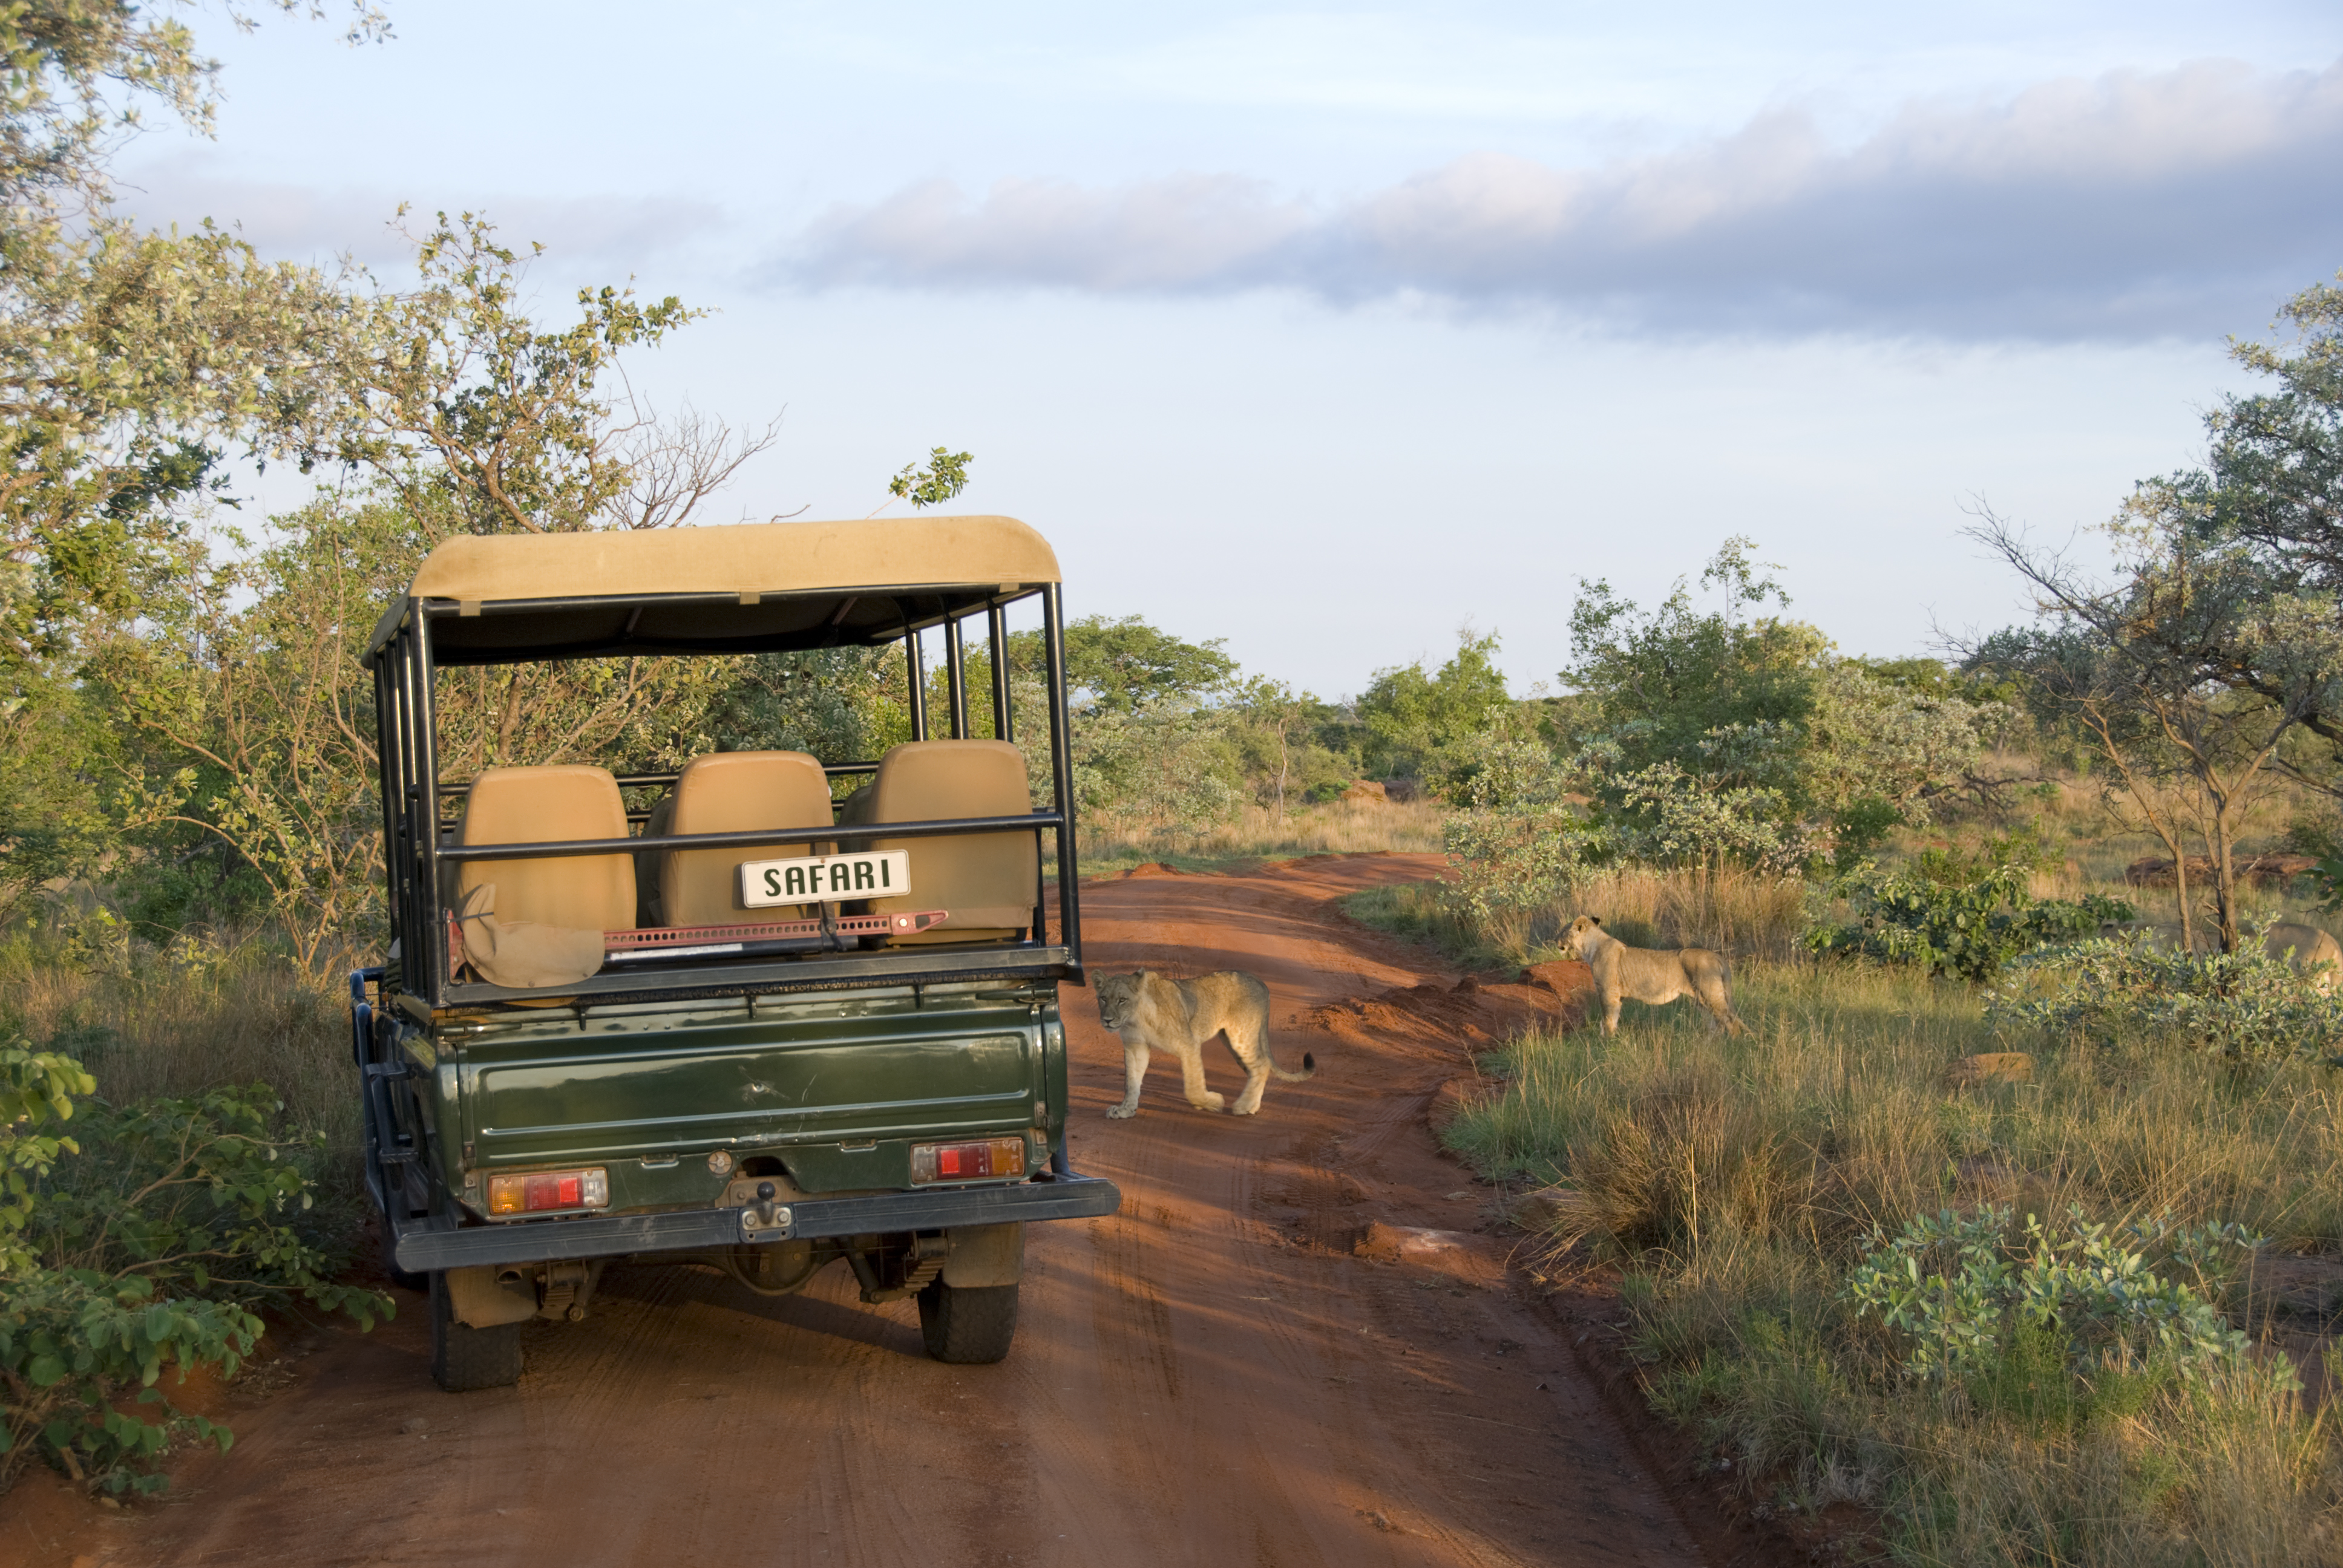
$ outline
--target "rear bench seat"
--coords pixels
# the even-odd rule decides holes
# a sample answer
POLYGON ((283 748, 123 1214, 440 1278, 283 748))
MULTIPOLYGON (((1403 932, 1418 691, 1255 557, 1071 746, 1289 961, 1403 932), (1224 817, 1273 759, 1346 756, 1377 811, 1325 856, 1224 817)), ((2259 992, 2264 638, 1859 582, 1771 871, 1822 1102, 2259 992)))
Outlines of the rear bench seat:
MULTIPOLYGON (((654 833, 685 834, 830 827, 833 819, 830 785, 820 762, 810 755, 791 750, 703 754, 688 763, 649 830, 654 833)), ((817 847, 798 844, 646 853, 639 859, 656 861, 659 923, 677 927, 719 925, 747 920, 793 918, 785 908, 743 913, 737 905, 737 868, 741 862, 807 855, 817 847)))
MULTIPOLYGON (((464 847, 624 838, 628 830, 622 798, 609 770, 587 765, 484 769, 469 788, 457 839, 464 847)), ((589 930, 628 930, 636 919, 636 878, 632 856, 621 852, 612 855, 462 862, 452 908, 462 909, 477 886, 495 884, 494 914, 501 924, 525 922, 589 930)))
MULTIPOLYGON (((907 896, 870 901, 871 913, 943 909, 950 915, 947 923, 926 932, 891 937, 894 946, 1015 938, 1031 927, 1039 872, 1035 839, 1031 832, 1008 831, 939 838, 873 839, 862 848, 909 852, 911 890, 907 896)), ((882 757, 874 783, 851 804, 849 819, 868 824, 1030 814, 1032 804, 1023 756, 1012 743, 987 739, 946 739, 899 744, 882 757)))

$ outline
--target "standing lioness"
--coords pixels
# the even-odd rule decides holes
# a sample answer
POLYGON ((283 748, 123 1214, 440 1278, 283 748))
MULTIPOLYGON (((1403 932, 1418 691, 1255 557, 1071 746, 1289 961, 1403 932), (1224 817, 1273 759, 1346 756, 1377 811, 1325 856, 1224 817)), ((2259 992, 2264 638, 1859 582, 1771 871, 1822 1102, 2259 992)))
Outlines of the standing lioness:
POLYGON ((1106 1112, 1112 1119, 1134 1116, 1151 1048, 1171 1050, 1180 1059, 1185 1098, 1196 1109, 1219 1111, 1224 1097, 1205 1088, 1201 1047, 1216 1033, 1222 1034, 1248 1074, 1246 1085, 1231 1111, 1245 1116, 1257 1112, 1270 1076, 1298 1082, 1314 1073, 1314 1058, 1305 1052, 1302 1072, 1287 1071, 1273 1062, 1269 1047, 1270 992, 1258 978, 1238 971, 1221 971, 1192 980, 1176 980, 1144 970, 1131 974, 1098 976, 1097 986, 1101 1020, 1121 1038, 1126 1051, 1127 1088, 1123 1101, 1106 1112))
POLYGON ((1599 919, 1581 915, 1567 930, 1567 945, 1591 968, 1604 1004, 1605 1034, 1615 1034, 1623 1001, 1630 999, 1655 1006, 1690 996, 1731 1033, 1750 1032, 1732 1009, 1728 990, 1731 971, 1726 959, 1704 949, 1646 950, 1629 947, 1603 930, 1599 919))

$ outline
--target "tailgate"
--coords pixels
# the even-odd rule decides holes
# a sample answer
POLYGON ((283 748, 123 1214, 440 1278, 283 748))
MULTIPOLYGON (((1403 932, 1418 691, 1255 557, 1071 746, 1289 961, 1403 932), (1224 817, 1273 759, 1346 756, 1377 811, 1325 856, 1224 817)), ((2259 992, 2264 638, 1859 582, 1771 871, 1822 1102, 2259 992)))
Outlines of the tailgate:
POLYGON ((918 1135, 1022 1130, 1047 1092, 1041 1010, 1026 998, 961 997, 920 1001, 794 1001, 786 1008, 657 1006, 590 1010, 585 1016, 486 1028, 463 1043, 464 1124, 477 1170, 623 1158, 652 1160, 718 1148, 859 1143, 918 1135))

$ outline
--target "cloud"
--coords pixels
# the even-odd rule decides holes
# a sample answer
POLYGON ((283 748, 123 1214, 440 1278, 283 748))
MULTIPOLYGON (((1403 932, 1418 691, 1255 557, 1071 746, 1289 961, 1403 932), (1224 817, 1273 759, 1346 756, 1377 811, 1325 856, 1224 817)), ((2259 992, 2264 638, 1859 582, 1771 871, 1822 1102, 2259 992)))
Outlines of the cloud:
POLYGON ((2343 61, 2324 71, 2267 75, 2227 62, 2199 62, 2172 71, 2046 83, 1996 105, 1912 104, 1855 146, 1834 146, 1801 111, 1771 111, 1729 136, 1603 167, 1565 168, 1486 152, 1350 200, 1309 200, 1231 176, 1187 175, 1102 189, 1043 179, 1003 180, 975 199, 946 182, 923 182, 871 205, 833 207, 810 225, 773 270, 778 280, 806 288, 855 285, 930 289, 1045 287, 1111 294, 1206 294, 1287 288, 1340 304, 1420 296, 1468 307, 1540 305, 1634 330, 1919 335, 1956 338, 2130 339, 2254 328, 2277 300, 2343 265, 2343 61))
MULTIPOLYGON (((118 207, 151 223, 176 222, 185 228, 207 217, 238 231, 266 256, 320 261, 347 253, 369 266, 402 266, 413 257, 413 246, 392 224, 401 198, 382 189, 327 188, 216 177, 196 156, 158 160, 136 170, 117 189, 118 207)), ((724 213, 715 205, 671 198, 617 196, 553 198, 483 195, 437 205, 481 212, 495 222, 503 241, 518 246, 541 242, 557 266, 620 266, 709 235, 724 226, 724 213)), ((437 206, 416 202, 403 223, 408 233, 427 232, 437 206)))

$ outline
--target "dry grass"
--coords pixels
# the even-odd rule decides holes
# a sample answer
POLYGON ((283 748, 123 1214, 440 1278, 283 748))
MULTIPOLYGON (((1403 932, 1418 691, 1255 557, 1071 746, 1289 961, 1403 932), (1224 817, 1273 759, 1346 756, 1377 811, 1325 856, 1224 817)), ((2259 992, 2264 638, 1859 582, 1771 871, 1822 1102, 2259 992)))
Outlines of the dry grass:
POLYGON ((1235 819, 1196 834, 1147 819, 1101 816, 1081 823, 1081 864, 1085 874, 1118 871, 1141 863, 1164 861, 1188 869, 1212 869, 1241 860, 1282 859, 1311 854, 1383 851, 1428 852, 1441 849, 1443 808, 1430 800, 1403 803, 1338 801, 1321 806, 1289 808, 1282 819, 1270 810, 1248 803, 1235 819))
POLYGON ((332 1159, 354 1170, 358 1134, 355 1074, 349 1053, 347 1000, 341 988, 312 979, 284 957, 250 942, 221 947, 189 941, 162 950, 144 944, 75 944, 61 929, 20 930, 0 943, 0 1000, 30 1037, 76 1056, 96 1079, 98 1094, 118 1103, 160 1095, 189 1095, 226 1084, 266 1083, 279 1094, 291 1124, 304 1132, 325 1132, 332 1159))
POLYGON ((1890 970, 1757 963, 1744 968, 1735 1001, 1755 1033, 1742 1041, 1714 1034, 1684 1010, 1630 1009, 1615 1042, 1590 1031, 1528 1038, 1510 1049, 1504 1092, 1454 1123, 1450 1141, 1483 1170, 1577 1188, 1560 1241, 1584 1236, 1630 1267, 1629 1302, 1664 1409, 1704 1427, 1747 1473, 1782 1488, 1771 1504, 1814 1508, 1847 1499, 1887 1509, 1899 1549, 1913 1561, 1954 1563, 2305 1563, 2330 1562, 2343 1480, 2328 1433, 2295 1399, 2260 1388, 2164 1387, 2132 1410, 2051 1426, 1891 1381, 1876 1329, 1850 1316, 1838 1293, 1866 1234, 1937 1208, 2001 1201, 2048 1214, 2078 1203, 2095 1219, 2240 1220, 2290 1251, 2333 1249, 2343 1240, 2343 1171, 2334 1160, 2343 1101, 2328 1071, 2301 1063, 2240 1074, 2195 1056, 2108 1048, 2042 1054, 2036 1083, 1956 1092, 1943 1088, 1944 1067, 1967 1052, 2036 1043, 1993 1040, 1972 989, 1890 970))
POLYGON ((1571 921, 1582 913, 1596 915, 1613 933, 1630 945, 1664 948, 1706 947, 1735 958, 1790 959, 1805 921, 1804 884, 1734 869, 1670 872, 1631 868, 1589 873, 1563 899, 1543 908, 1508 911, 1485 923, 1461 916, 1438 882, 1366 890, 1345 900, 1345 910, 1364 923, 1430 942, 1471 968, 1532 963, 1560 956, 1557 941, 1571 921))

